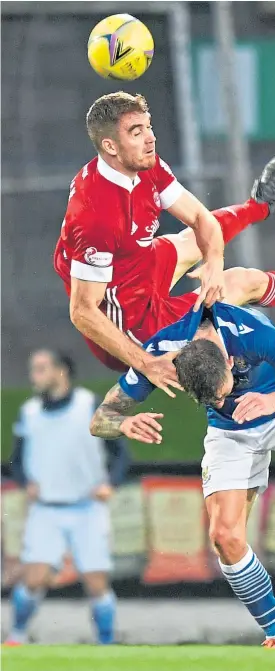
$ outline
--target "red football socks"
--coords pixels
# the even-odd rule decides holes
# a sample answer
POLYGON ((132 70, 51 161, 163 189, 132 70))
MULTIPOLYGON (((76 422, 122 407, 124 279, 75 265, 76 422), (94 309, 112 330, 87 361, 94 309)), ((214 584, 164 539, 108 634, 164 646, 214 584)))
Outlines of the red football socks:
POLYGON ((225 244, 229 243, 230 241, 251 224, 252 224, 265 219, 269 213, 269 208, 267 203, 260 204, 251 198, 243 204, 235 205, 213 211, 212 213, 219 222, 221 227, 225 244))

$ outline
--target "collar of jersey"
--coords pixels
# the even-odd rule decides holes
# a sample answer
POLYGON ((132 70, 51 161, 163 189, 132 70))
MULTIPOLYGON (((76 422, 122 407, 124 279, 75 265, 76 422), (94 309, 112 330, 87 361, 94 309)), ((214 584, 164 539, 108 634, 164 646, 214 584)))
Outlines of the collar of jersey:
POLYGON ((130 194, 133 190, 141 181, 138 175, 136 175, 133 181, 127 176, 114 169, 105 162, 103 158, 99 154, 98 159, 97 167, 98 171, 103 177, 117 185, 125 189, 126 189, 130 194))
MULTIPOLYGON (((188 326, 188 332, 187 337, 188 341, 192 341, 200 325, 203 312, 203 308, 202 305, 198 312, 194 312, 193 309, 190 312, 190 320, 188 326)), ((211 310, 213 318, 213 323, 226 352, 228 357, 228 344, 226 340, 226 332, 227 331, 223 332, 222 328, 219 324, 217 312, 221 311, 222 307, 220 303, 217 303, 212 306, 211 310)))

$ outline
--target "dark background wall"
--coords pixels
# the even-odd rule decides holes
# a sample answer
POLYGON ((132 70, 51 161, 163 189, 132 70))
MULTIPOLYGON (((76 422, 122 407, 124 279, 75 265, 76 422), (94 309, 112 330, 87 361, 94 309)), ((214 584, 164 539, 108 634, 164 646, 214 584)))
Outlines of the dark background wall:
MULTIPOLYGON (((116 83, 102 80, 92 72, 86 57, 86 44, 91 29, 104 15, 87 13, 87 3, 13 3, 5 2, 2 19, 2 174, 4 179, 2 202, 2 314, 3 386, 21 386, 25 381, 26 357, 33 348, 40 345, 63 346, 77 358, 81 378, 92 378, 109 375, 91 356, 81 338, 69 322, 67 301, 60 279, 53 273, 52 254, 66 207, 69 182, 81 166, 95 154, 87 136, 85 126, 85 114, 92 101, 103 93, 117 89, 116 83)), ((144 20, 154 35, 156 52, 152 66, 140 81, 122 85, 129 92, 141 91, 149 100, 160 154, 173 166, 179 166, 178 135, 180 121, 176 114, 174 72, 171 65, 171 47, 169 43, 167 20, 159 5, 159 13, 143 15, 135 11, 135 3, 131 3, 131 12, 144 20)), ((260 13, 260 2, 234 2, 237 37, 274 37, 274 19, 267 20, 260 13)), ((208 204, 212 208, 227 204, 222 179, 209 179, 208 166, 214 163, 226 168, 224 138, 205 138, 203 143, 208 204)), ((191 3, 193 39, 211 38, 212 30, 209 3, 191 3)), ((251 164, 255 175, 274 152, 275 140, 250 141, 251 164)), ((274 265, 274 217, 263 226, 261 238, 261 257, 266 267, 274 265)), ((180 229, 168 216, 163 215, 161 232, 180 229)), ((226 261, 229 266, 236 261, 235 245, 227 251, 226 261)), ((188 281, 183 279, 176 291, 189 290, 188 281)), ((121 3, 114 3, 113 12, 125 11, 121 3)), ((243 262, 249 266, 249 257, 243 262)))

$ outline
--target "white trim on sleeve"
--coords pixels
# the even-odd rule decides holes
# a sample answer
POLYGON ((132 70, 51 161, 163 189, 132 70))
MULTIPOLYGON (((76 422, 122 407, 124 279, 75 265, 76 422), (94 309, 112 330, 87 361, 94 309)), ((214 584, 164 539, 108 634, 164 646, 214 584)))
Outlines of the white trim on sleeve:
POLYGON ((113 268, 114 267, 110 266, 103 268, 87 265, 83 263, 73 259, 71 263, 71 268, 70 275, 78 279, 82 280, 107 283, 112 280, 113 268))
POLYGON ((181 195, 185 190, 183 186, 175 179, 172 183, 167 186, 165 190, 161 192, 160 195, 161 204, 163 209, 167 209, 171 207, 181 195))

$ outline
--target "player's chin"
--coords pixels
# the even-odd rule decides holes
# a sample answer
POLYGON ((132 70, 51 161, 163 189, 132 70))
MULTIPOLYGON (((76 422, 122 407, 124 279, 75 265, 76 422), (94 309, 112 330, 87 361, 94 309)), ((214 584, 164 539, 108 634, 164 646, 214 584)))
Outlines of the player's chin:
POLYGON ((150 153, 146 154, 142 161, 142 164, 140 168, 138 169, 141 171, 150 169, 154 167, 156 162, 156 156, 155 152, 150 153))

